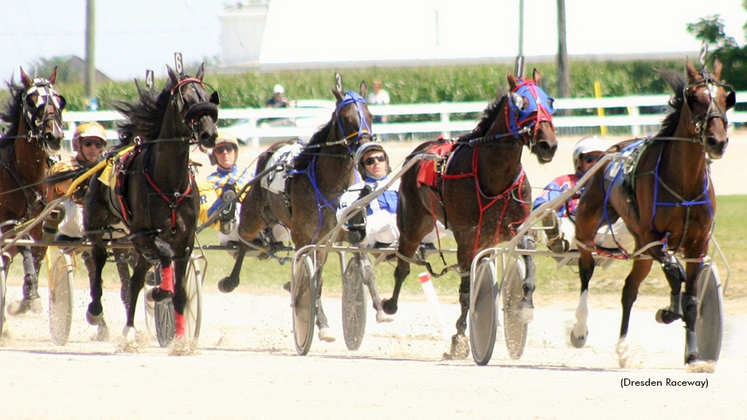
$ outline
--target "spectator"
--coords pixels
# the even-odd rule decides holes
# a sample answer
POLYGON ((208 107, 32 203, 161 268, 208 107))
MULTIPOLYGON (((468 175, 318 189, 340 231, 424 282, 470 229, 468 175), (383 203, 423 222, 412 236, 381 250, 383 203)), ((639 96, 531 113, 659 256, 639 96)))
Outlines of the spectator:
MULTIPOLYGON (((560 196, 563 192, 575 186, 580 178, 593 167, 610 145, 606 142, 593 136, 583 138, 575 145, 572 158, 575 172, 557 177, 543 189, 542 193, 534 201, 533 209, 560 196)), ((546 228, 544 241, 549 250, 556 253, 563 253, 577 248, 575 241, 575 225, 574 218, 579 198, 583 190, 583 188, 555 212, 549 215, 543 219, 543 224, 546 228)), ((612 249, 618 248, 631 249, 634 245, 634 239, 625 226, 621 218, 612 225, 614 236, 610 234, 608 225, 604 224, 600 227, 595 240, 595 245, 603 248, 612 249)))
MULTIPOLYGON (((381 80, 375 79, 373 82, 373 87, 372 91, 368 93, 367 101, 368 105, 390 105, 390 97, 388 92, 383 89, 383 84, 381 80)), ((376 123, 386 123, 388 119, 386 115, 383 116, 379 115, 375 115, 373 122, 376 123)))
POLYGON ((285 92, 284 87, 280 84, 275 84, 273 91, 273 96, 269 98, 267 102, 267 106, 271 108, 286 108, 290 106, 289 100, 284 96, 285 92))

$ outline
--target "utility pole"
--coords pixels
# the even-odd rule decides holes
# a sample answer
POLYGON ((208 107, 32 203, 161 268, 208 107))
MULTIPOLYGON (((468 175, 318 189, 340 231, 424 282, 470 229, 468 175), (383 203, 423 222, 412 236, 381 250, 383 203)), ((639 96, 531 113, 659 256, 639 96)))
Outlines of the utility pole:
POLYGON ((95 0, 87 0, 86 17, 86 33, 85 48, 86 52, 85 61, 85 97, 89 100, 95 96, 95 0))
POLYGON ((567 49, 566 32, 565 0, 557 0, 557 19, 558 41, 558 49, 556 62, 557 66, 557 97, 564 98, 570 97, 571 91, 570 72, 567 49))

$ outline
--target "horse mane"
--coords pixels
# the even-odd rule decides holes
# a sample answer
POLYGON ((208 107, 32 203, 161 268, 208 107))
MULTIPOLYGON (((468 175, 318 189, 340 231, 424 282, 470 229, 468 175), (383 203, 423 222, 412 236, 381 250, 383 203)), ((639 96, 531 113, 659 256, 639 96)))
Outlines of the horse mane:
POLYGON ((10 98, 6 104, 4 109, 0 112, 0 120, 1 120, 9 124, 8 128, 0 141, 0 149, 12 145, 19 130, 19 122, 22 117, 23 111, 23 106, 21 106, 22 96, 25 91, 25 87, 18 85, 11 78, 11 81, 7 83, 8 88, 10 91, 10 98))
POLYGON ((334 115, 327 123, 313 134, 307 145, 305 146, 300 155, 297 156, 294 161, 294 168, 298 170, 303 170, 309 165, 313 155, 318 154, 321 149, 322 148, 316 147, 311 148, 310 146, 319 144, 328 138, 332 129, 334 120, 334 115))
POLYGON ((668 104, 671 109, 662 122, 662 126, 656 137, 669 137, 673 136, 677 128, 684 104, 684 90, 686 86, 686 82, 682 75, 673 72, 661 70, 660 72, 662 76, 672 89, 674 94, 669 100, 668 104))
POLYGON ((120 142, 125 145, 133 140, 136 134, 141 136, 145 139, 153 140, 158 138, 161 130, 161 126, 171 97, 172 82, 169 80, 164 88, 158 95, 144 94, 140 94, 139 99, 132 102, 122 101, 117 101, 113 103, 113 107, 127 118, 126 121, 118 123, 118 128, 120 132, 120 142))
POLYGON ((469 133, 463 135, 458 138, 456 142, 464 142, 485 136, 495 120, 498 116, 498 114, 502 108, 502 106, 508 95, 501 93, 499 93, 488 105, 483 112, 482 118, 475 128, 469 133))

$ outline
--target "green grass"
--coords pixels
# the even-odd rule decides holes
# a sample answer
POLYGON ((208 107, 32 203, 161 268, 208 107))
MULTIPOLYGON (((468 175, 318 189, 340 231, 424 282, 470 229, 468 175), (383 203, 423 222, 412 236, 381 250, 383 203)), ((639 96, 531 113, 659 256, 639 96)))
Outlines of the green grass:
MULTIPOLYGON (((718 196, 715 236, 731 269, 731 276, 728 286, 726 298, 735 298, 747 296, 747 287, 742 280, 747 270, 747 262, 743 257, 747 251, 747 221, 743 216, 747 203, 747 196, 718 196)), ((276 293, 291 277, 290 262, 282 264, 275 260, 260 261, 255 258, 246 258, 241 274, 242 288, 250 291, 276 293)), ((554 260, 540 256, 536 261, 538 268, 536 281, 538 294, 547 298, 557 294, 576 294, 580 288, 575 267, 557 268, 554 260)), ((591 288, 597 294, 607 293, 618 294, 632 263, 624 261, 618 261, 606 270, 596 269, 591 288)), ((216 291, 218 281, 229 274, 234 263, 233 259, 226 251, 206 250, 208 264, 205 280, 205 291, 216 291)), ((341 291, 341 269, 338 256, 334 253, 328 259, 324 272, 324 285, 325 295, 339 295, 341 291)), ((666 295, 668 286, 660 269, 655 265, 641 289, 642 294, 666 295)), ((382 263, 375 268, 378 288, 381 296, 389 296, 392 292, 394 265, 390 263, 382 263)), ((456 300, 459 283, 459 277, 453 271, 433 281, 439 295, 456 300)), ((403 293, 417 296, 422 294, 417 278, 418 273, 425 271, 424 267, 412 265, 410 274, 403 287, 403 293)), ((109 263, 105 270, 105 288, 119 288, 114 265, 109 263)), ((22 284, 21 260, 19 256, 11 267, 9 284, 22 284)), ((201 233, 199 239, 203 245, 218 243, 216 230, 208 229, 201 233)), ((80 287, 87 287, 85 270, 80 263, 76 278, 80 287)), ((428 258, 436 271, 440 271, 443 265, 435 254, 428 258)), ((716 259, 722 282, 726 280, 726 271, 723 263, 716 259)), ((453 249, 457 246, 451 237, 442 242, 444 249, 453 249)), ((455 255, 446 254, 446 263, 455 264, 455 255)), ((46 273, 43 269, 41 277, 41 287, 46 287, 46 273)))

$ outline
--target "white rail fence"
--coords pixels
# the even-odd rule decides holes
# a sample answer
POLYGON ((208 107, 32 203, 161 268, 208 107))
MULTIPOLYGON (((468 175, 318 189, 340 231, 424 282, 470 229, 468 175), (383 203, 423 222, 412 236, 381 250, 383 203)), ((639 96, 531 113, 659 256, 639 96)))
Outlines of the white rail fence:
MULTIPOLYGON (((558 99, 554 105, 559 112, 553 119, 560 135, 578 135, 610 132, 616 134, 637 136, 655 134, 667 110, 668 95, 651 95, 602 98, 578 98, 558 99)), ((390 121, 396 121, 408 116, 427 116, 428 121, 375 123, 373 129, 376 134, 410 140, 432 139, 440 134, 447 138, 470 131, 474 128, 480 115, 486 106, 485 102, 372 106, 368 107, 374 115, 389 116, 390 121)), ((297 123, 301 121, 328 121, 331 111, 329 107, 281 109, 220 109, 219 114, 219 125, 233 131, 242 140, 257 147, 262 142, 272 142, 280 139, 293 137, 308 138, 317 130, 318 124, 311 126, 297 123), (267 121, 283 122, 281 124, 272 124, 267 121)), ((68 132, 65 138, 70 139, 76 123, 90 121, 99 121, 113 127, 111 123, 124 119, 117 111, 66 112, 64 116, 68 132)), ((747 123, 747 111, 732 111, 728 113, 729 122, 737 128, 747 123)), ((747 103, 747 92, 737 92, 737 105, 747 103)), ((109 130, 108 134, 113 141, 117 136, 115 130, 109 130)))

